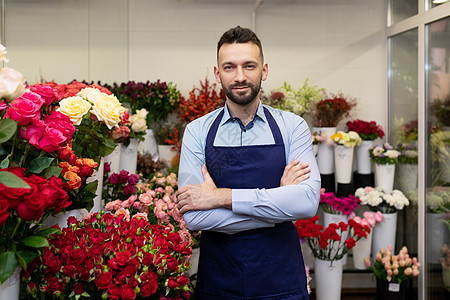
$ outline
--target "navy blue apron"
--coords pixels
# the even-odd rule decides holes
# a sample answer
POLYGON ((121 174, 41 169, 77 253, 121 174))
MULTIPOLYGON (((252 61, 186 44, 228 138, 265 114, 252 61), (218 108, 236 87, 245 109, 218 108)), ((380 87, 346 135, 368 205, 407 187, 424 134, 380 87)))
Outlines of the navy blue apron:
MULTIPOLYGON (((297 232, 291 221, 278 224, 274 227, 249 230, 233 234, 227 234, 210 231, 202 231, 196 295, 198 299, 212 299, 216 300, 227 299, 287 299, 291 300, 308 299, 305 269, 297 232)), ((254 145, 238 147, 217 147, 213 145, 218 128, 223 115, 223 111, 218 115, 208 133, 205 150, 206 166, 217 187, 223 187, 236 189, 271 188, 279 187, 281 178, 286 164, 284 143, 279 128, 269 111, 263 108, 275 141, 274 145, 254 145)))

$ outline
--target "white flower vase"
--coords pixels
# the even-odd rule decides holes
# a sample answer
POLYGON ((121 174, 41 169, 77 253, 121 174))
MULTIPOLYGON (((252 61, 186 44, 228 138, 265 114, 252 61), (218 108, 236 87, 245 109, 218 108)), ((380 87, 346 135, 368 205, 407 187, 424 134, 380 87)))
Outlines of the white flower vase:
POLYGON ((353 157, 354 147, 346 147, 341 145, 337 145, 334 149, 335 173, 336 183, 347 184, 351 183, 352 175, 352 171, 353 157))
POLYGON ((100 162, 97 170, 95 170, 93 174, 88 178, 87 178, 86 182, 89 183, 94 181, 97 180, 97 186, 96 195, 93 200, 94 204, 91 210, 91 212, 99 212, 103 209, 102 198, 103 183, 104 163, 104 158, 102 158, 100 162))
POLYGON ((352 249, 353 255, 353 260, 354 268, 362 270, 367 269, 367 267, 364 261, 365 257, 366 258, 370 259, 372 243, 373 229, 372 227, 372 231, 367 235, 367 238, 361 238, 352 249))
POLYGON ((383 213, 383 218, 382 222, 376 224, 373 230, 372 251, 372 266, 374 262, 376 254, 383 248, 386 249, 389 245, 392 246, 392 253, 395 253, 396 232, 397 228, 397 212, 393 213, 383 213))
POLYGON ((87 209, 82 208, 81 209, 77 209, 69 210, 63 213, 58 214, 55 216, 50 216, 46 218, 43 222, 43 226, 48 227, 50 227, 56 224, 58 224, 61 229, 67 227, 67 222, 68 218, 72 216, 76 218, 77 220, 81 221, 85 218, 88 213, 87 209))
POLYGON ((128 146, 122 145, 121 153, 120 158, 120 170, 125 170, 132 174, 136 173, 137 164, 138 144, 139 140, 136 138, 131 138, 128 146))
POLYGON ((391 193, 393 189, 394 180, 395 172, 395 164, 375 164, 375 186, 377 187, 381 187, 385 193, 391 193))
POLYGON ((317 157, 318 149, 319 145, 317 144, 313 144, 313 152, 315 156, 316 157, 317 157))
POLYGON ((323 132, 327 135, 325 141, 319 144, 317 156, 317 160, 320 174, 324 174, 325 175, 334 173, 334 147, 333 142, 330 137, 336 133, 336 127, 314 127, 313 132, 323 132))
POLYGON ((172 166, 172 160, 177 154, 177 152, 171 150, 173 146, 171 145, 158 145, 158 147, 159 159, 165 162, 168 166, 172 166))
POLYGON ((3 300, 12 300, 19 299, 20 285, 21 280, 20 279, 20 273, 22 268, 21 267, 17 267, 10 277, 3 283, 1 284, 0 289, 0 299, 3 300))
MULTIPOLYGON (((346 215, 342 215, 332 214, 325 212, 323 212, 323 216, 324 228, 328 227, 330 223, 333 223, 338 224, 341 222, 348 223, 348 218, 346 215)), ((331 251, 331 257, 335 256, 338 250, 338 246, 336 243, 331 251)), ((348 232, 346 231, 341 234, 341 240, 344 241, 346 240, 348 236, 348 232)), ((342 260, 343 260, 343 264, 344 266, 347 262, 347 258, 348 256, 349 255, 345 254, 342 260)))
POLYGON ((121 156, 122 144, 120 143, 121 144, 117 144, 113 152, 104 158, 104 162, 106 163, 110 163, 110 172, 113 173, 119 173, 121 169, 120 168, 120 160, 121 156))
POLYGON ((449 235, 448 230, 446 225, 443 221, 443 214, 439 213, 426 213, 427 221, 427 227, 426 231, 428 240, 426 244, 427 246, 427 262, 433 264, 439 264, 442 256, 440 249, 443 245, 449 243, 449 235))
POLYGON ((317 300, 340 300, 341 298, 342 277, 343 273, 343 263, 342 259, 338 260, 332 262, 316 258, 314 266, 314 274, 316 297, 317 300))
POLYGON ((398 163, 397 173, 398 171, 396 178, 398 189, 402 191, 405 194, 416 190, 418 186, 417 184, 418 180, 418 165, 416 164, 408 164, 400 163, 399 165, 398 163))
POLYGON ((357 173, 360 174, 371 174, 372 172, 372 163, 370 159, 369 148, 373 147, 374 141, 372 140, 365 140, 360 143, 362 144, 356 148, 357 168, 357 173))
POLYGON ((158 160, 158 144, 153 131, 152 129, 147 129, 145 134, 144 137, 144 141, 141 141, 138 146, 138 152, 141 154, 150 154, 155 162, 156 161, 158 160))

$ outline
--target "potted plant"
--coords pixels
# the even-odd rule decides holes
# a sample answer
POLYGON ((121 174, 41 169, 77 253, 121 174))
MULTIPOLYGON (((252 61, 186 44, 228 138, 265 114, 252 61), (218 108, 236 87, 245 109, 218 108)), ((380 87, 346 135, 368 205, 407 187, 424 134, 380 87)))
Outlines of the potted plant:
POLYGON ((314 273, 316 284, 316 291, 317 299, 322 300, 326 300, 340 299, 341 291, 343 265, 341 260, 347 252, 354 247, 356 243, 370 232, 370 227, 359 224, 352 220, 347 223, 342 222, 329 224, 326 228, 317 223, 319 217, 315 216, 309 219, 296 221, 295 224, 299 237, 306 240, 313 253, 315 260, 314 273), (347 238, 343 238, 343 233, 347 233, 347 238), (331 251, 336 248, 338 251, 331 251))
POLYGON ((325 89, 309 85, 309 79, 307 78, 304 82, 302 87, 298 89, 293 89, 290 85, 285 82, 283 86, 276 89, 272 91, 269 97, 262 97, 263 103, 271 106, 285 111, 289 111, 301 116, 310 112, 311 108, 314 104, 322 99, 322 93, 325 89))
POLYGON ((366 258, 366 264, 372 271, 377 279, 377 299, 388 299, 386 300, 395 299, 406 299, 406 293, 405 282, 410 279, 418 276, 420 272, 419 269, 421 265, 414 256, 412 259, 409 254, 406 246, 403 246, 397 255, 393 254, 392 246, 388 246, 387 249, 382 248, 376 255, 375 263, 372 265, 370 260, 366 258))
POLYGON ((369 153, 369 148, 373 147, 374 140, 378 138, 383 138, 385 135, 381 125, 377 125, 375 121, 371 121, 369 122, 358 119, 347 122, 346 124, 349 131, 354 131, 359 134, 359 135, 362 140, 361 144, 357 148, 357 170, 358 174, 371 174, 372 171, 369 153))

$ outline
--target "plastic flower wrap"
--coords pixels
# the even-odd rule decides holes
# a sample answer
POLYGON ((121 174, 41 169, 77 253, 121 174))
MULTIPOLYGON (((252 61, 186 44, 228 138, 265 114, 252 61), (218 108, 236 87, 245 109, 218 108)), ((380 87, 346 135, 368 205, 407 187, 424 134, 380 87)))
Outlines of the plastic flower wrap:
POLYGON ((370 233, 370 226, 366 225, 362 225, 350 219, 348 223, 340 222, 339 224, 331 223, 325 230, 322 225, 318 224, 319 216, 315 216, 306 220, 299 220, 295 222, 299 238, 306 238, 315 258, 330 261, 338 260, 344 257, 346 253, 355 246, 356 242, 362 238, 366 238, 368 233, 370 233), (342 241, 343 232, 348 232, 347 239, 342 241), (335 251, 330 251, 333 249, 338 249, 335 251))
POLYGON ((372 211, 381 211, 384 213, 393 213, 404 208, 404 206, 408 206, 410 203, 408 199, 402 192, 398 190, 394 190, 390 193, 384 193, 382 188, 378 188, 368 187, 362 188, 362 187, 355 190, 355 196, 361 200, 361 205, 368 205, 372 211))
POLYGON ((355 119, 357 120, 347 122, 346 124, 349 131, 354 131, 359 134, 360 138, 363 140, 374 140, 378 138, 383 138, 384 136, 385 135, 381 125, 377 125, 375 121, 371 121, 369 122, 358 119, 355 119))
POLYGON ((411 278, 418 276, 420 272, 419 269, 421 265, 414 256, 412 259, 409 255, 408 250, 406 246, 402 247, 402 248, 396 256, 392 252, 392 246, 388 246, 387 249, 382 248, 379 253, 376 254, 376 259, 373 268, 369 259, 367 257, 365 260, 366 265, 372 270, 376 277, 382 280, 394 283, 400 283, 411 278))
POLYGON ((396 164, 399 162, 399 158, 400 152, 396 150, 388 143, 384 143, 381 147, 377 145, 369 149, 370 160, 378 164, 396 164))
POLYGON ((88 215, 84 221, 79 221, 71 216, 68 221, 69 226, 63 229, 61 234, 52 235, 50 239, 50 246, 46 248, 42 256, 33 263, 28 270, 22 272, 22 279, 26 284, 26 293, 36 298, 77 299, 81 298, 102 299, 141 299, 151 297, 157 299, 188 299, 190 295, 188 286, 189 280, 184 273, 188 268, 188 261, 192 251, 187 242, 183 242, 179 233, 160 225, 151 225, 143 218, 138 215, 128 221, 122 216, 104 215, 96 213, 88 215))
POLYGON ((342 145, 345 147, 352 148, 361 144, 362 140, 358 134, 354 131, 350 131, 347 133, 342 131, 338 131, 337 133, 331 136, 331 140, 333 140, 336 144, 337 145, 342 145))

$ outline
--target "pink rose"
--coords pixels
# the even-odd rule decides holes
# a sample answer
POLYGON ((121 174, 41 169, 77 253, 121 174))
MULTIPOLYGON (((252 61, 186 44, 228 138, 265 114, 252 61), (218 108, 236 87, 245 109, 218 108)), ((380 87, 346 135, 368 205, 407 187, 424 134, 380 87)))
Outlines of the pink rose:
POLYGON ((28 87, 31 91, 41 96, 42 99, 44 100, 43 105, 47 107, 48 106, 52 103, 52 102, 57 101, 57 97, 56 90, 49 86, 41 84, 35 84, 33 85, 28 87))
POLYGON ((66 142, 66 137, 59 130, 47 127, 45 131, 43 136, 39 142, 39 148, 46 152, 50 153, 59 150, 63 148, 64 142, 66 142))
POLYGON ((40 96, 34 93, 29 92, 24 94, 15 100, 11 103, 11 107, 7 109, 5 117, 17 121, 19 126, 25 126, 29 124, 33 120, 38 120, 40 117, 40 109, 42 104, 39 103, 40 96))
POLYGON ((39 148, 39 142, 43 135, 47 126, 46 126, 45 122, 44 122, 40 120, 33 120, 25 129, 21 128, 20 130, 21 136, 27 140, 32 145, 38 148, 39 148))
MULTIPOLYGON (((147 214, 143 213, 137 213, 133 215, 132 219, 141 219, 139 218, 146 220, 144 221, 148 221, 148 219, 147 214)), ((137 201, 135 204, 138 203, 137 201)))
POLYGON ((143 204, 147 205, 151 204, 153 200, 152 201, 152 197, 148 194, 146 193, 139 195, 139 199, 143 204))
POLYGON ((119 208, 114 215, 114 216, 118 216, 123 215, 125 220, 128 221, 130 220, 130 213, 127 209, 121 208, 119 208))
POLYGON ((76 129, 69 117, 59 112, 53 111, 50 114, 45 116, 43 120, 50 128, 56 129, 62 133, 65 137, 65 141, 70 141, 76 129))

